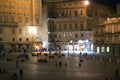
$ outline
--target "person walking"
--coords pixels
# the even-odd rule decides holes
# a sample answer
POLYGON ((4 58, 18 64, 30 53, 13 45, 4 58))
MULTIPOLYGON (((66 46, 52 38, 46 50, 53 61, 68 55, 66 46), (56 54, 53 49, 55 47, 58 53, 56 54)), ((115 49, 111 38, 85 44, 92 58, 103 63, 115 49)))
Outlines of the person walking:
POLYGON ((20 79, 23 80, 23 69, 20 69, 19 72, 20 79))
POLYGON ((57 69, 58 65, 57 60, 55 63, 55 66, 57 69))
POLYGON ((67 62, 65 62, 65 69, 67 66, 67 62))
POLYGON ((17 59, 16 62, 16 68, 18 68, 19 63, 17 59))
POLYGON ((83 66, 82 65, 80 61, 79 63, 79 67, 83 66))
POLYGON ((59 63, 59 68, 61 68, 62 64, 61 60, 59 63))

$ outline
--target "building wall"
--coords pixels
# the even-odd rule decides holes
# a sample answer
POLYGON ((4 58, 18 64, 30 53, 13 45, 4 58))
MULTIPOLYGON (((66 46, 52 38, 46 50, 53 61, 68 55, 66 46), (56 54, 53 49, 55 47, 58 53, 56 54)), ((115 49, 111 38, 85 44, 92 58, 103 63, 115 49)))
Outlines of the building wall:
MULTIPOLYGON (((89 49, 86 49, 86 46, 84 50, 92 50, 92 44, 93 40, 92 27, 100 23, 101 23, 106 20, 107 17, 111 16, 112 12, 111 14, 112 11, 108 10, 110 9, 106 7, 99 4, 99 5, 95 3, 90 3, 90 5, 86 5, 86 1, 71 1, 73 2, 68 1, 67 2, 55 3, 48 4, 48 17, 49 19, 48 24, 49 38, 49 42, 52 44, 50 45, 53 49, 54 46, 60 46, 63 51, 66 46, 68 51, 69 49, 69 47, 68 46, 72 44, 73 46, 73 50, 75 50, 75 45, 77 44, 80 48, 82 43, 78 43, 80 39, 81 40, 84 41, 88 40, 89 42, 89 49), (70 43, 71 39, 74 42, 70 43)), ((84 44, 86 44, 85 41, 84 44)), ((82 49, 77 49, 80 50, 82 49)))
POLYGON ((93 31, 94 31, 94 41, 95 45, 94 43, 95 47, 95 51, 98 51, 97 48, 99 48, 99 51, 101 53, 106 53, 117 56, 120 55, 120 18, 110 18, 104 22, 104 24, 96 26, 93 31))
POLYGON ((42 16, 41 10, 42 6, 40 5, 42 4, 41 0, 0 0, 0 30, 2 31, 0 35, 0 39, 1 39, 0 43, 1 43, 3 48, 1 48, 1 50, 3 49, 8 50, 13 49, 13 48, 18 51, 17 49, 21 49, 24 48, 28 50, 32 50, 32 45, 34 41, 35 43, 37 39, 37 43, 38 42, 42 41, 41 26, 41 14, 42 16), (32 25, 35 29, 35 32, 37 32, 35 35, 32 30, 31 33, 29 30, 32 25))
POLYGON ((48 48, 48 20, 47 16, 48 18, 47 14, 48 16, 47 9, 47 4, 48 3, 44 2, 42 4, 42 32, 41 30, 42 34, 42 38, 43 44, 43 48, 48 48))

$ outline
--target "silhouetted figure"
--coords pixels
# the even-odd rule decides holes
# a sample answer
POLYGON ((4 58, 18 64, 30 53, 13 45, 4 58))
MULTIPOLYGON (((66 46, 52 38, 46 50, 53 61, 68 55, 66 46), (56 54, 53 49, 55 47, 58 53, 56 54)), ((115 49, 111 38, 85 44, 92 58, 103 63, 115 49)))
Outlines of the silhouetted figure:
POLYGON ((20 68, 19 73, 21 80, 23 79, 23 69, 21 69, 20 68))
POLYGON ((73 51, 73 57, 75 57, 75 53, 73 51))
POLYGON ((67 62, 65 62, 65 69, 67 66, 67 62))
POLYGON ((107 67, 107 63, 106 59, 104 63, 105 67, 107 67))
POLYGON ((83 66, 82 65, 80 61, 79 63, 79 67, 83 66))
POLYGON ((114 80, 120 80, 119 71, 120 70, 115 70, 115 75, 114 80))
POLYGON ((55 67, 58 67, 58 63, 56 61, 55 63, 55 67))
POLYGON ((16 60, 16 68, 18 68, 18 64, 19 64, 18 60, 16 60))
POLYGON ((61 60, 59 63, 59 68, 61 68, 62 64, 61 60))

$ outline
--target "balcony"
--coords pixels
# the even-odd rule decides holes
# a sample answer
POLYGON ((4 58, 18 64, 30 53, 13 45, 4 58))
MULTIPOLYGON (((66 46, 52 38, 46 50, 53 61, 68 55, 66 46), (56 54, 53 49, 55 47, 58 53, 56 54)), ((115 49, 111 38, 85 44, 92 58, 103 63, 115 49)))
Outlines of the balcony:
POLYGON ((13 23, 7 22, 6 23, 4 22, 1 23, 0 21, 0 27, 4 27, 2 26, 9 27, 17 27, 18 25, 18 23, 16 22, 11 22, 13 23))

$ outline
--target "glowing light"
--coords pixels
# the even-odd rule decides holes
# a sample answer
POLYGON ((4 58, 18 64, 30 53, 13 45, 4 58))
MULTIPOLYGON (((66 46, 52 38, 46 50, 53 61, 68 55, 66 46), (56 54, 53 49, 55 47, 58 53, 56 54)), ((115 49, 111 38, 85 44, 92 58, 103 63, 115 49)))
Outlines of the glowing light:
POLYGON ((87 0, 85 2, 86 5, 89 5, 89 1, 87 0))
POLYGON ((88 41, 90 40, 85 40, 86 43, 90 42, 88 41))
POLYGON ((82 40, 78 40, 79 45, 80 44, 85 42, 82 40))
POLYGON ((70 39, 70 43, 73 43, 72 39, 71 41, 70 39))
POLYGON ((28 32, 29 30, 29 34, 37 34, 37 30, 36 27, 31 26, 30 28, 29 26, 28 32))

